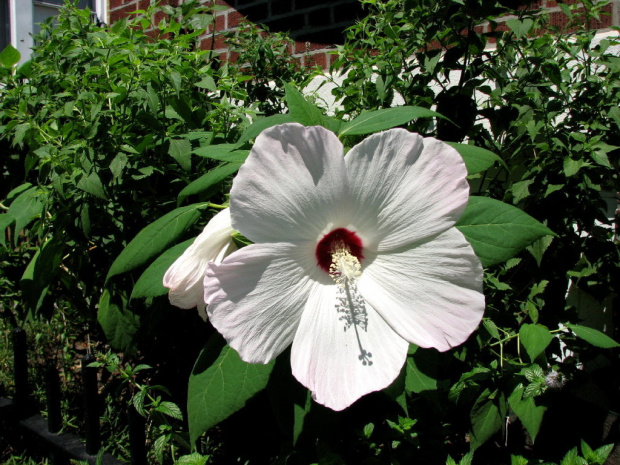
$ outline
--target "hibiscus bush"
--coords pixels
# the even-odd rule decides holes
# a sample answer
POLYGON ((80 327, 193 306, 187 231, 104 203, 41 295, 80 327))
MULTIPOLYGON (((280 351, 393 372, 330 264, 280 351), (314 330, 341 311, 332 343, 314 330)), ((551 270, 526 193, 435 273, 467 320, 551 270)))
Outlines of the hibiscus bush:
POLYGON ((612 449, 602 427, 618 407, 618 337, 611 314, 617 297, 619 252, 613 215, 618 189, 618 144, 620 124, 617 44, 611 36, 597 41, 591 27, 606 10, 602 2, 560 6, 569 22, 560 30, 547 16, 524 2, 363 0, 369 15, 351 27, 330 79, 337 105, 330 113, 299 91, 306 77, 289 61, 271 53, 287 41, 279 35, 271 48, 253 31, 237 34, 234 46, 247 53, 241 64, 221 66, 193 44, 213 13, 192 1, 176 9, 164 8, 167 20, 154 22, 150 11, 106 29, 91 23, 86 14, 74 11, 60 18, 60 28, 45 27, 32 63, 15 70, 12 51, 0 54, 6 84, 0 112, 8 187, 4 214, 7 299, 24 298, 31 318, 54 310, 45 304, 62 298, 78 313, 96 316, 110 345, 122 355, 100 354, 100 360, 140 414, 149 417, 154 462, 175 461, 182 447, 196 463, 391 463, 468 464, 603 463, 612 449), (508 15, 505 27, 498 27, 498 18, 508 15))

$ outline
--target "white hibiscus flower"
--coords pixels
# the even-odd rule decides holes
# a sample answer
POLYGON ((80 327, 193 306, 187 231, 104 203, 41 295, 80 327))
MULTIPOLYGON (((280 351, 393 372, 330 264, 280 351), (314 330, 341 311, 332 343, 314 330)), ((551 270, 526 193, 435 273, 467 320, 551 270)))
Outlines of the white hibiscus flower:
POLYGON ((398 375, 406 359, 409 343, 444 351, 464 342, 481 321, 484 307, 481 263, 460 231, 453 227, 467 204, 469 192, 464 161, 454 149, 441 141, 396 129, 372 135, 343 155, 343 147, 335 134, 323 128, 286 124, 266 129, 259 137, 234 181, 230 197, 232 226, 255 243, 230 254, 221 264, 210 263, 204 283, 210 321, 247 363, 267 363, 292 344, 291 361, 293 375, 313 393, 314 400, 335 410, 344 409, 365 394, 388 387, 398 375))
POLYGON ((203 231, 167 271, 163 279, 163 286, 170 288, 169 299, 172 304, 183 309, 188 309, 196 307, 201 317, 206 320, 207 317, 203 283, 209 262, 219 264, 228 255, 237 249, 232 240, 233 229, 231 225, 230 209, 226 208, 217 213, 208 223, 203 231))

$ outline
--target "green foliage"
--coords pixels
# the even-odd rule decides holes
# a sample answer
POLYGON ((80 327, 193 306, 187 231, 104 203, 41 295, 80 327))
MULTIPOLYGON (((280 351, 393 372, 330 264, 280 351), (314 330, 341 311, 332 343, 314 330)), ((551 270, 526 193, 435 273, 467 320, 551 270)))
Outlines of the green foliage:
POLYGON ((250 364, 243 362, 235 351, 223 343, 221 336, 215 335, 209 342, 197 360, 189 381, 188 404, 190 435, 192 443, 207 430, 243 407, 247 400, 266 386, 273 366, 273 362, 265 365, 259 364, 250 364), (218 355, 217 347, 222 347, 218 355))

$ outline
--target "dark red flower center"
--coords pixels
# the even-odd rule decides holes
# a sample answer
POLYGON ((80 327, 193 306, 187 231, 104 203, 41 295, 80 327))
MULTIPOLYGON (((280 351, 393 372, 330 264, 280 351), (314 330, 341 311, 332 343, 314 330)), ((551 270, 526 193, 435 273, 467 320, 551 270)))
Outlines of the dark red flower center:
POLYGON ((362 242, 360 238, 356 233, 344 228, 338 228, 325 235, 317 244, 315 253, 317 260, 317 265, 326 272, 329 273, 332 262, 332 257, 334 253, 345 250, 358 259, 360 263, 364 259, 362 242))

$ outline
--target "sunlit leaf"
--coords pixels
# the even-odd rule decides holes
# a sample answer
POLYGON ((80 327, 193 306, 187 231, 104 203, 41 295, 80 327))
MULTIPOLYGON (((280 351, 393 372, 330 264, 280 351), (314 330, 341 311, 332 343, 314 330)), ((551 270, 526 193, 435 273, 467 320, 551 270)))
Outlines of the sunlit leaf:
POLYGON ((193 242, 195 239, 193 238, 176 245, 167 250, 156 259, 142 274, 134 286, 132 291, 131 298, 143 298, 154 297, 167 294, 169 289, 163 286, 163 277, 168 269, 174 262, 193 242))
POLYGON ((595 346, 601 348, 611 348, 620 347, 620 344, 605 334, 595 329, 580 325, 570 324, 565 325, 578 337, 595 346))
POLYGON ((250 364, 242 361, 236 351, 225 344, 220 335, 215 335, 209 341, 199 356, 194 367, 189 381, 188 402, 188 417, 191 443, 195 443, 199 436, 243 407, 249 399, 266 386, 274 363, 273 361, 268 364, 250 364))
POLYGON ((511 258, 528 245, 546 235, 555 234, 545 226, 521 210, 515 207, 491 198, 471 196, 463 214, 457 224, 457 228, 463 233, 472 246, 484 266, 488 266, 506 261, 511 258))
POLYGON ((519 331, 519 337, 521 342, 532 362, 545 350, 552 340, 553 336, 545 326, 537 324, 523 324, 519 331))
POLYGON ((114 276, 137 268, 164 251, 182 235, 186 232, 188 228, 196 222, 201 215, 201 210, 207 207, 209 203, 198 203, 175 209, 144 228, 135 237, 116 258, 107 274, 106 281, 114 276))
POLYGON ((352 135, 362 135, 369 134, 403 125, 414 119, 421 118, 429 118, 436 117, 443 118, 443 116, 436 112, 422 107, 410 106, 395 107, 366 112, 362 112, 359 116, 348 122, 342 124, 338 132, 339 136, 352 135))

